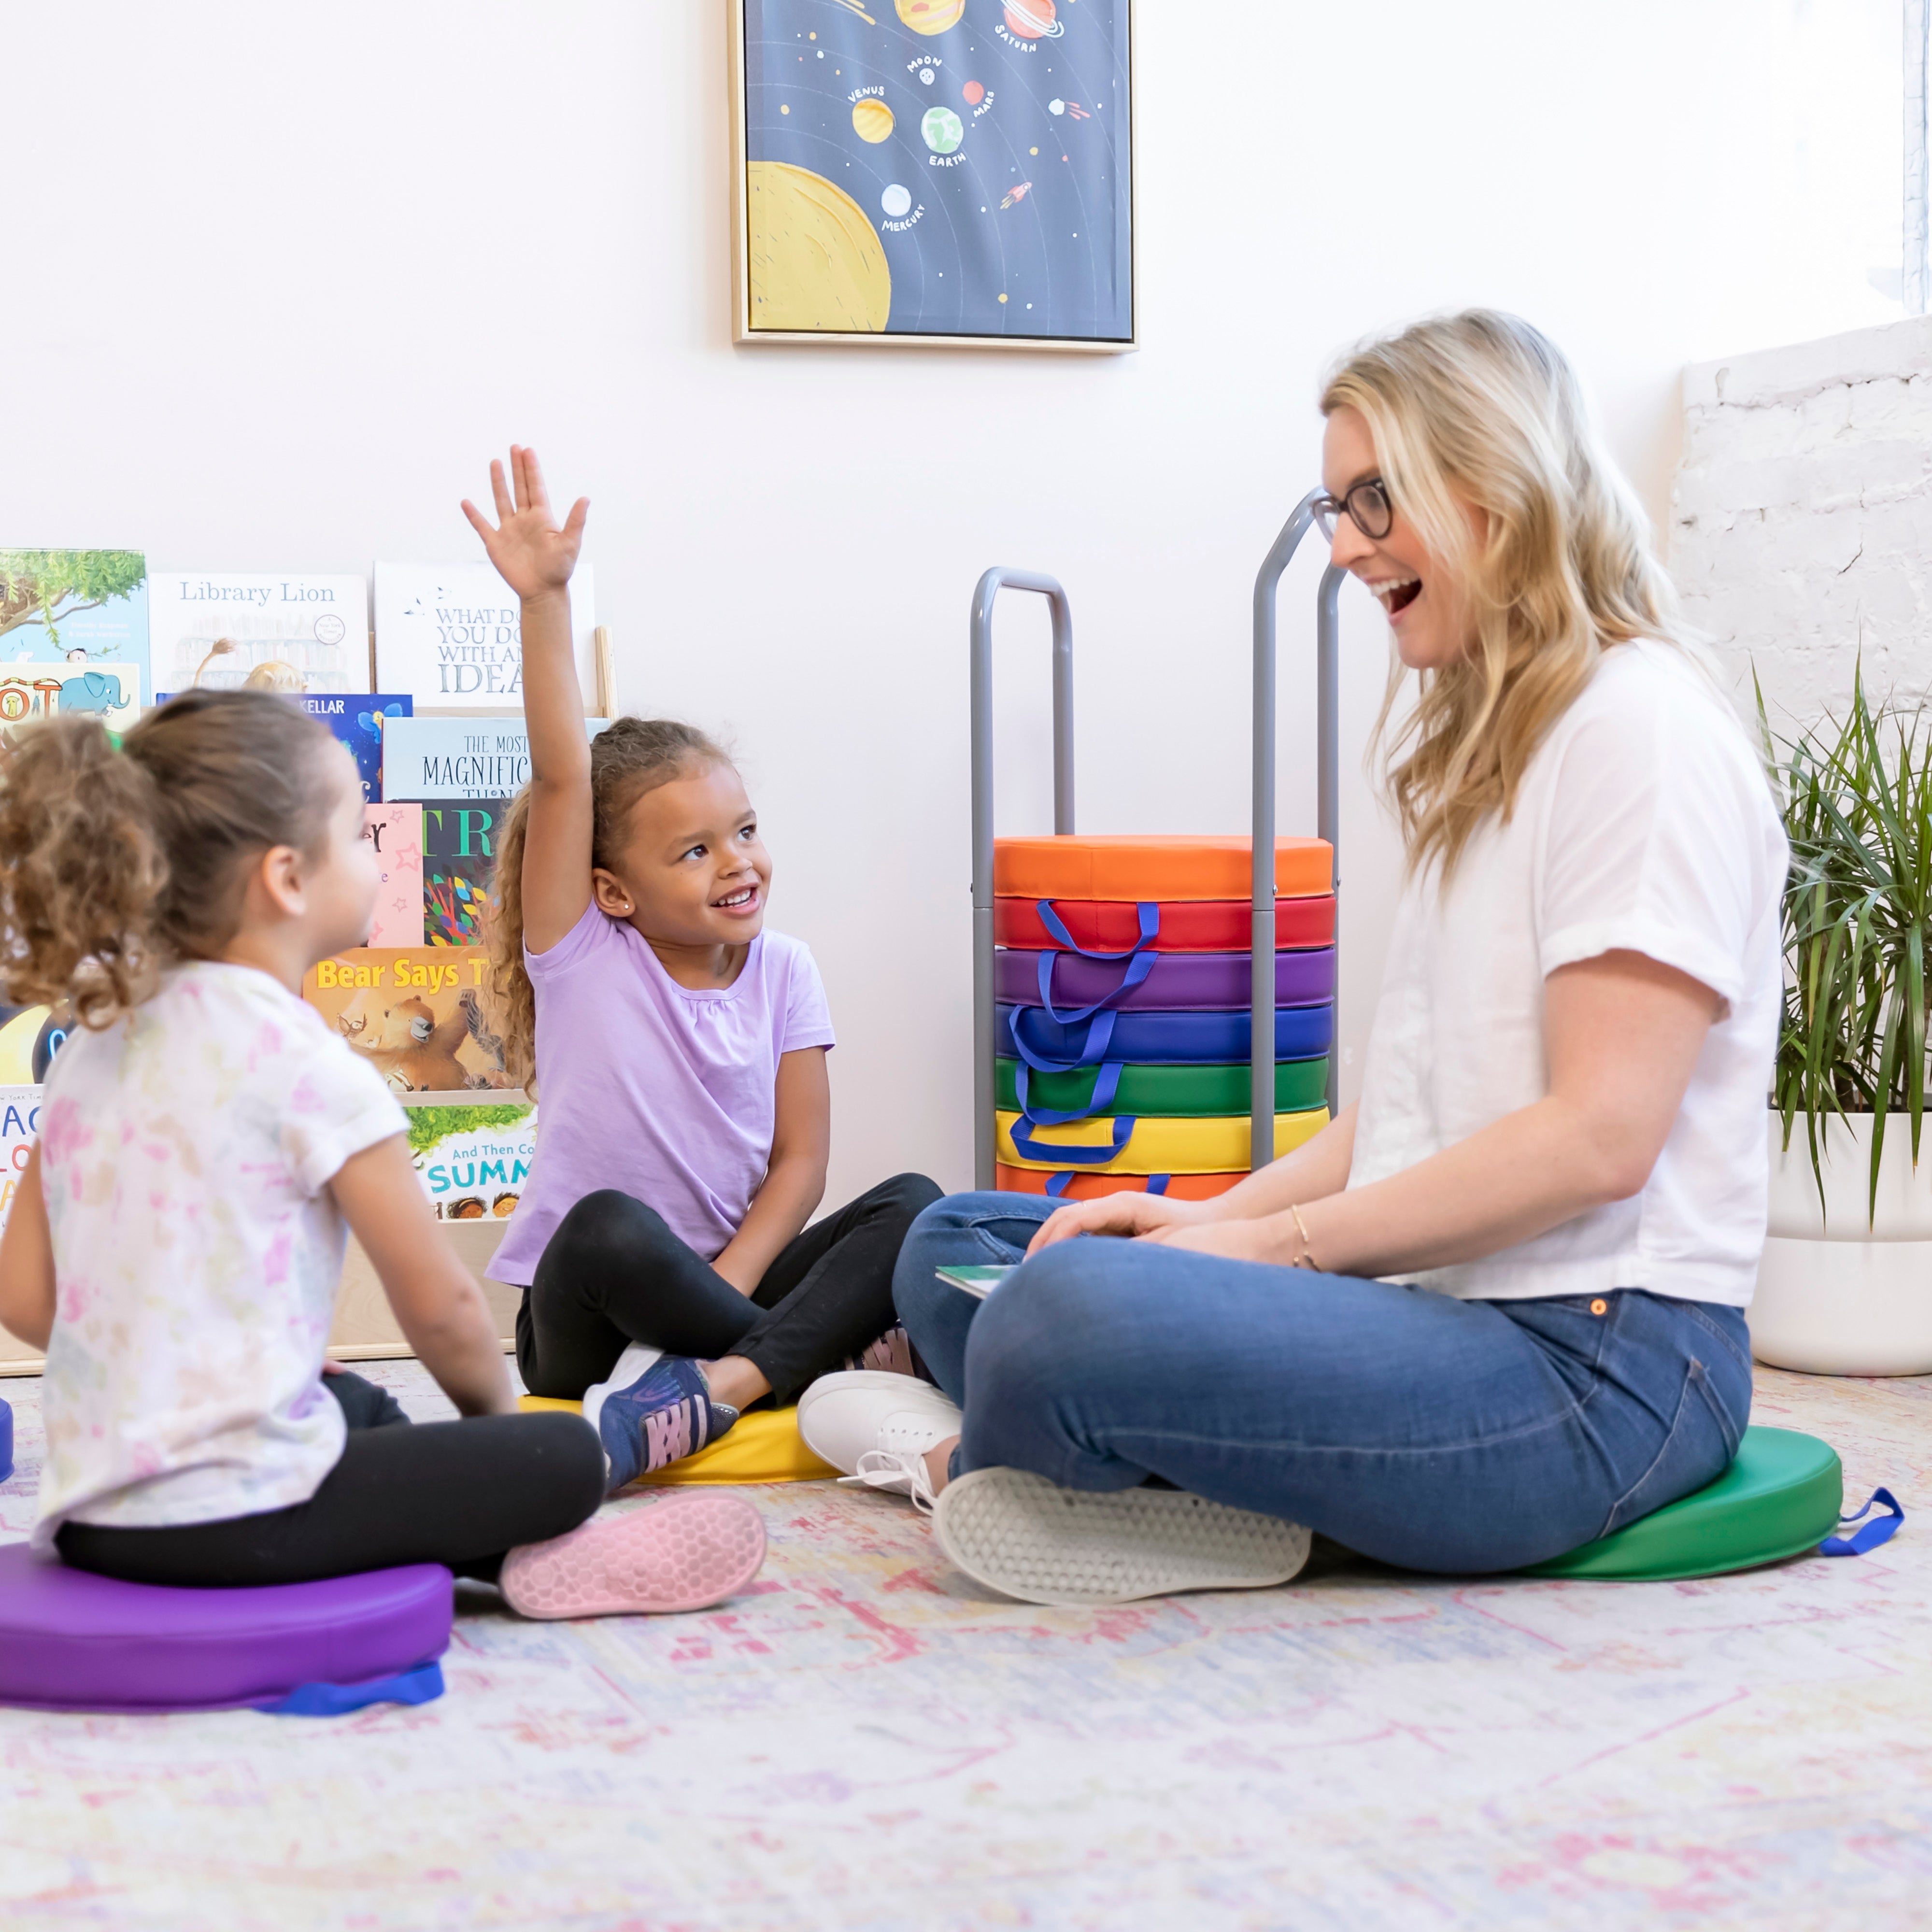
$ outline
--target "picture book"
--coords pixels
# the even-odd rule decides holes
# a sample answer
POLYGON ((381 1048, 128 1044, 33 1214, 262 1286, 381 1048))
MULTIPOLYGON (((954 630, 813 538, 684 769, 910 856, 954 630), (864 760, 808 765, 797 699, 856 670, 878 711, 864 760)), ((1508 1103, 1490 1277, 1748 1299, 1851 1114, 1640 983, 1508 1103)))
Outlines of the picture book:
POLYGON ((534 1160, 538 1109, 534 1102, 520 1101, 501 1104, 407 1106, 411 1160, 439 1220, 507 1219, 516 1207, 534 1160))
POLYGON ((149 580, 149 646, 154 682, 179 692, 196 686, 228 689, 246 685, 316 694, 366 693, 371 688, 367 584, 362 575, 170 572, 155 573, 149 580))
POLYGON ((37 1084, 0 1085, 0 1228, 4 1226, 39 1130, 41 1088, 37 1084))
POLYGON ((511 1084, 503 1071, 501 1043, 488 1018, 488 964, 482 946, 442 949, 420 946, 351 949, 317 963, 303 979, 303 995, 357 1053, 368 1058, 391 1088, 398 1092, 500 1089, 511 1084))
MULTIPOLYGON (((284 693, 325 723, 337 738, 348 746, 355 758, 367 802, 381 802, 384 797, 382 785, 385 728, 394 719, 409 718, 413 702, 407 694, 375 693, 338 694, 284 693)), ((158 694, 156 704, 165 704, 176 692, 158 694)))
MULTIPOLYGON (((487 560, 472 563, 425 566, 377 562, 375 566, 376 668, 377 682, 386 688, 410 693, 418 706, 431 709, 520 709, 523 700, 520 601, 487 560)), ((596 692, 595 602, 592 567, 580 562, 570 583, 573 643, 580 691, 596 692)))
POLYGON ((382 870, 382 882, 366 943, 371 947, 414 946, 424 938, 422 827, 421 808, 412 803, 365 803, 364 835, 374 847, 382 870))
POLYGON ((406 808, 419 811, 421 823, 422 938, 432 946, 452 946, 478 944, 482 938, 482 916, 490 891, 500 825, 510 801, 506 798, 440 799, 406 808))
POLYGON ((976 1298, 986 1298, 1014 1270, 1011 1265, 966 1264, 945 1267, 936 1270, 937 1279, 961 1288, 976 1298))
POLYGON ((41 1004, 25 1007, 0 1002, 0 1087, 37 1086, 44 1080, 51 1060, 66 1041, 73 1024, 70 1010, 64 1000, 56 1007, 41 1004))
POLYGON ((0 658, 73 664, 124 665, 132 670, 136 701, 154 686, 149 669, 148 584, 145 556, 134 550, 0 550, 0 658))
MULTIPOLYGON (((529 742, 524 719, 518 716, 418 717, 407 716, 387 727, 383 776, 385 798, 428 800, 508 798, 528 782, 531 772, 529 742)), ((586 734, 593 738, 608 725, 608 719, 586 719, 586 734)))
POLYGON ((0 661, 0 725, 13 725, 43 715, 97 715, 110 730, 118 734, 130 728, 142 711, 140 672, 136 664, 109 660, 85 663, 62 660, 50 662, 0 661))

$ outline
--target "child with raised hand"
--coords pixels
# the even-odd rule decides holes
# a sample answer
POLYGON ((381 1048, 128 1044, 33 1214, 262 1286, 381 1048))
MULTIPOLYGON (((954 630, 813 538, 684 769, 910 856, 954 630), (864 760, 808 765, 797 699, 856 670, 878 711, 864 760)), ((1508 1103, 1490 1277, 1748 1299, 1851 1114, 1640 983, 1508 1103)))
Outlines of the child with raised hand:
POLYGON ((808 1228, 824 1192, 830 1129, 825 1054, 834 1040, 820 980, 808 949, 763 925, 772 867, 740 777, 718 747, 688 725, 620 718, 589 744, 572 653, 568 588, 588 512, 582 499, 557 527, 532 451, 512 448, 512 488, 494 462, 494 526, 466 500, 462 506, 522 608, 524 693, 533 776, 511 806, 500 842, 489 936, 508 1072, 542 1090, 533 1172, 490 1272, 525 1291, 516 1330, 519 1366, 532 1393, 583 1401, 603 1441, 613 1489, 715 1442, 754 1401, 791 1402, 818 1376, 853 1364, 912 1372, 892 1301, 892 1272, 906 1229, 940 1191, 922 1175, 900 1174, 808 1228))
POLYGON ((79 1567, 124 1580, 198 1587, 290 1583, 424 1561, 499 1582, 512 1606, 532 1616, 699 1607, 749 1582, 764 1551, 758 1516, 738 1498, 688 1498, 594 1523, 604 1473, 596 1437, 574 1416, 520 1416, 483 1296, 440 1238, 406 1152, 405 1117, 380 1078, 298 997, 304 971, 365 934, 379 883, 353 760, 322 724, 269 692, 195 690, 144 717, 116 750, 98 721, 60 718, 27 728, 0 764, 0 986, 10 1001, 70 1001, 77 1023, 47 1073, 42 1124, 0 1244, 0 1322, 47 1354, 43 1398, 47 1450, 32 1541, 79 1567), (347 1221, 372 1258, 404 1333, 465 1420, 412 1426, 386 1393, 350 1372, 322 1373, 347 1221))

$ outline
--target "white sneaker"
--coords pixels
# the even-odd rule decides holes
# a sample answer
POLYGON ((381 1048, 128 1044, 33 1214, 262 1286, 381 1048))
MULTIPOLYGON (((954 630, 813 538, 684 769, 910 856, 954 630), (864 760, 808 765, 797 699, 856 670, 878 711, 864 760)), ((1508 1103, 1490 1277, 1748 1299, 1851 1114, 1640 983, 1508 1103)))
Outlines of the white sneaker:
POLYGON ((1024 1602, 1060 1606, 1106 1606, 1187 1591, 1263 1588, 1288 1582, 1306 1563, 1312 1539, 1308 1529, 1274 1517, 1228 1508, 1179 1490, 1141 1486, 1110 1492, 1063 1490, 1033 1472, 1000 1468, 972 1471, 950 1483, 938 1498, 934 1528, 948 1558, 975 1580, 1024 1602))
POLYGON ((797 1406, 800 1435, 814 1452, 843 1473, 842 1481, 907 1496, 924 1512, 932 1510, 934 1498, 923 1459, 926 1452, 959 1431, 963 1418, 958 1408, 938 1389, 904 1375, 874 1370, 838 1372, 820 1378, 806 1390, 797 1406))

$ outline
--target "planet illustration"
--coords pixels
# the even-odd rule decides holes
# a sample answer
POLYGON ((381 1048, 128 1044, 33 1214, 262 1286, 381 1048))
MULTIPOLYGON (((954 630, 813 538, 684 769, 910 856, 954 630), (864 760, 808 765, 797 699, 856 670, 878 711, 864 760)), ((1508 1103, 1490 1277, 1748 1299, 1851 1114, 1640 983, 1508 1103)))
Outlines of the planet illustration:
POLYGON ((883 211, 890 219, 898 219, 905 215, 910 208, 912 198, 908 189, 899 183, 888 184, 881 194, 880 202, 883 211))
POLYGON ((1064 32, 1064 24, 1058 20, 1055 0, 1004 0, 1005 23, 1011 33, 1025 39, 1058 38, 1064 32))
POLYGON ((976 107, 986 97, 986 88, 982 83, 976 80, 969 80, 962 86, 962 98, 968 105, 976 107))
POLYGON ((895 10, 902 24, 915 33, 928 36, 944 32, 960 22, 965 0, 895 0, 895 10))
POLYGON ((920 128, 926 146, 936 154, 949 154, 958 148, 964 138, 964 127, 959 116, 950 108, 936 106, 926 112, 920 128))
POLYGON ((778 161, 752 161, 746 167, 747 260, 751 328, 758 331, 884 332, 890 307, 891 274, 876 231, 860 206, 836 184, 802 168, 778 161))
POLYGON ((853 128, 861 140, 874 145, 885 142, 892 134, 895 123, 893 114, 885 102, 874 97, 866 97, 854 104, 851 116, 853 128))

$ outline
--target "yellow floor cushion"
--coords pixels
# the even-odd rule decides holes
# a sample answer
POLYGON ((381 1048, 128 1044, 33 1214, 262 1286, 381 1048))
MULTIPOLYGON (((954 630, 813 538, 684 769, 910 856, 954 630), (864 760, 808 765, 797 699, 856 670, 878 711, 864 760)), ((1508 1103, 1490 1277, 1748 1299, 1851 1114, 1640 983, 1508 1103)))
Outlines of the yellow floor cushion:
MULTIPOLYGON (((996 1110, 998 1161, 1006 1165, 1052 1169, 1072 1166, 1091 1174, 1204 1173, 1246 1171, 1250 1165, 1250 1122, 1247 1114, 1229 1117, 1142 1117, 1132 1121, 1122 1150, 1105 1162, 1072 1162, 1057 1150, 1066 1148, 1106 1148, 1115 1140, 1115 1120, 1108 1116, 1094 1117, 1061 1125, 1022 1130, 1030 1152, 1023 1152, 1012 1136, 1022 1118, 1016 1112, 996 1110)), ((1326 1107, 1276 1114, 1274 1156, 1279 1158, 1312 1138, 1328 1124, 1326 1107)))
MULTIPOLYGON (((840 1472, 813 1454, 798 1433, 796 1406, 778 1410, 754 1411, 744 1415, 725 1436, 702 1450, 663 1469, 638 1478, 639 1484, 655 1486, 691 1484, 736 1484, 772 1483, 836 1478, 840 1472)), ((581 1402, 525 1395, 519 1398, 519 1408, 526 1412, 556 1409, 580 1413, 581 1402)))

